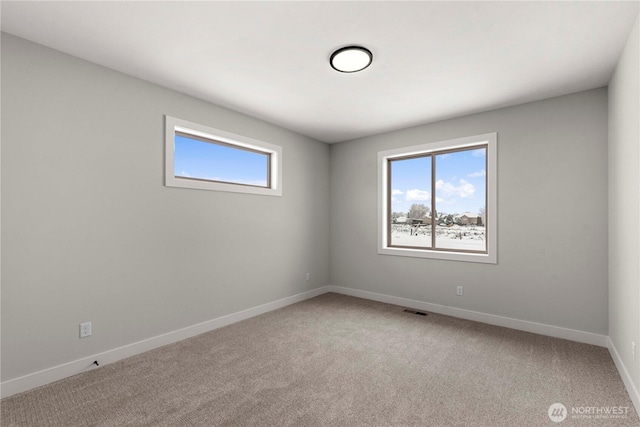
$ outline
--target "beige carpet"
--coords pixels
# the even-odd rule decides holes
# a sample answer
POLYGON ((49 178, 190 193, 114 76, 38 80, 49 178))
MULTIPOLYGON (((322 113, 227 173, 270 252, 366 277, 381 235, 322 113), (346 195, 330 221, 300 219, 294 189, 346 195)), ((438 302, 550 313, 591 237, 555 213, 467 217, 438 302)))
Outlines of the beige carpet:
POLYGON ((0 401, 2 426, 400 426, 639 426, 640 422, 607 349, 434 314, 425 317, 404 312, 401 307, 334 294, 325 295, 112 364, 0 401), (623 418, 586 418, 586 411, 615 407, 629 408, 623 418), (547 411, 553 403, 563 403, 570 415, 560 423, 551 422, 547 411), (581 418, 573 418, 572 410, 582 411, 581 418))

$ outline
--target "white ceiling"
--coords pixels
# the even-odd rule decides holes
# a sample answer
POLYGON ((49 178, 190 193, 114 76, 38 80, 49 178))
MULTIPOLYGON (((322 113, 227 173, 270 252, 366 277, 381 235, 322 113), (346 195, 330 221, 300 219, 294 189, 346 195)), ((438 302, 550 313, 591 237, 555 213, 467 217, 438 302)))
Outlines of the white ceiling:
POLYGON ((325 142, 337 142, 428 122, 604 86, 608 82, 639 11, 639 2, 284 2, 1 2, 1 30, 140 78, 251 115, 325 142), (334 49, 350 44, 360 44, 371 50, 375 58, 372 66, 360 73, 342 74, 333 70, 327 61, 334 49))

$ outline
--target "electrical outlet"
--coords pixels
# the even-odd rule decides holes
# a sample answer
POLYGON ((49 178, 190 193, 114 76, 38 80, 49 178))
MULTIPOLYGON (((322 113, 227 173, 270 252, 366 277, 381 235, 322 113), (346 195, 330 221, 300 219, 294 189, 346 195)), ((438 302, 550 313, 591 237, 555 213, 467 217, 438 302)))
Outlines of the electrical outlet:
POLYGON ((635 361, 636 359, 636 344, 633 340, 631 343, 632 356, 632 360, 635 361))
POLYGON ((456 291, 457 296, 463 296, 463 286, 457 286, 457 293, 456 291))
POLYGON ((306 273, 306 281, 309 281, 311 276, 310 273, 306 273))
POLYGON ((80 323, 80 338, 88 337, 91 336, 92 332, 92 327, 91 322, 80 323))

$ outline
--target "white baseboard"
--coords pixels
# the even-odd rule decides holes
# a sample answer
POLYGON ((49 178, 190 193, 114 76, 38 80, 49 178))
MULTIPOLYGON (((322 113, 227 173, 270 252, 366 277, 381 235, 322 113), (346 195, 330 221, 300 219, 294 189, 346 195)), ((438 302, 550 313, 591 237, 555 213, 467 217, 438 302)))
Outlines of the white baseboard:
POLYGON ((331 292, 354 296, 362 298, 431 312, 509 328, 589 344, 604 347, 608 346, 608 336, 533 322, 473 311, 415 300, 349 288, 334 286, 329 286, 331 292))
POLYGON ((610 348, 609 349, 638 412, 640 412, 640 397, 608 336, 489 314, 366 291, 335 286, 325 286, 319 288, 214 319, 164 334, 97 354, 6 381, 0 384, 0 397, 6 397, 63 379, 95 368, 93 361, 98 360, 100 365, 104 365, 225 326, 329 292, 337 293, 427 311, 504 327, 610 348))
POLYGON ((225 326, 277 309, 329 292, 329 287, 325 286, 268 303, 170 332, 137 342, 46 369, 20 377, 2 382, 0 386, 0 397, 6 397, 63 379, 95 368, 93 361, 97 360, 101 366, 169 344, 176 342, 225 326))
POLYGON ((620 355, 610 338, 608 340, 608 348, 613 360, 620 375, 623 381, 633 403, 635 407, 636 413, 640 413, 640 392, 636 387, 620 356, 620 355))

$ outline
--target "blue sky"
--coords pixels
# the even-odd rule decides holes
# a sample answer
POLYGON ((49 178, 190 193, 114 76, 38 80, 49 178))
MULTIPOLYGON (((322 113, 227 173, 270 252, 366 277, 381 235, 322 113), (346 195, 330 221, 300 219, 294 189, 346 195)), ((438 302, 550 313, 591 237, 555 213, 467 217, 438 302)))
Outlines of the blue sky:
POLYGON ((174 170, 176 176, 181 176, 227 182, 231 182, 262 186, 267 186, 268 155, 266 155, 222 145, 215 144, 185 137, 181 135, 176 135, 174 149, 174 170))
MULTIPOLYGON (((436 195, 436 211, 452 214, 468 212, 476 214, 485 206, 486 184, 486 149, 475 149, 436 155, 436 195)), ((431 206, 431 157, 420 158, 392 161, 392 211, 407 213, 413 203, 431 206)))

